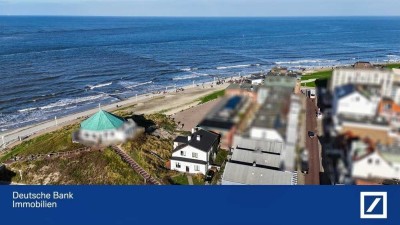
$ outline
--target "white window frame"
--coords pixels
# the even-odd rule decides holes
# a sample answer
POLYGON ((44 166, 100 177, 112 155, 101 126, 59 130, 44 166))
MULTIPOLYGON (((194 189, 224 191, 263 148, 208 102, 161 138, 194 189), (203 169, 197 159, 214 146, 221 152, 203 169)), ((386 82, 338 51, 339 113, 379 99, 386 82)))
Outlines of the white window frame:
POLYGON ((192 158, 198 158, 198 153, 196 152, 192 152, 192 158))
POLYGON ((199 165, 194 165, 194 171, 200 171, 200 169, 199 165))
POLYGON ((176 162, 175 165, 176 168, 181 168, 181 164, 178 162, 176 162))

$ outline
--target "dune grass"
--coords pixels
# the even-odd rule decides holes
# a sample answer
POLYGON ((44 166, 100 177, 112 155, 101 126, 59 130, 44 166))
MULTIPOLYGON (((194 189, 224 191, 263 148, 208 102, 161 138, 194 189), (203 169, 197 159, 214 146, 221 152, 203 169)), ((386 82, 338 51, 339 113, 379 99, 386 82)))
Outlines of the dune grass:
POLYGON ((68 151, 84 147, 84 146, 80 144, 72 143, 72 133, 79 128, 79 123, 74 125, 70 125, 56 131, 50 132, 26 141, 24 141, 20 144, 14 147, 4 155, 0 158, 0 162, 11 158, 15 156, 25 156, 33 154, 45 154, 49 153, 54 152, 68 151))
MULTIPOLYGON (((78 154, 67 158, 55 158, 26 162, 18 162, 12 164, 13 172, 20 170, 28 176, 23 176, 23 180, 19 180, 19 175, 13 177, 15 182, 30 183, 73 184, 138 184, 143 183, 142 178, 137 174, 111 150, 107 149, 101 152, 94 152, 78 154)), ((164 166, 171 155, 172 147, 172 142, 171 135, 175 132, 176 124, 170 118, 162 114, 151 114, 149 115, 140 115, 135 117, 139 125, 156 126, 161 132, 156 135, 147 134, 142 134, 135 140, 130 141, 124 144, 124 149, 145 169, 153 176, 161 180, 165 179, 178 173, 169 170, 164 166)), ((28 140, 16 146, 0 158, 0 161, 5 161, 15 156, 25 156, 33 154, 45 154, 53 152, 68 151, 83 147, 83 145, 72 143, 72 133, 79 128, 79 124, 75 124, 28 140)))
POLYGON ((147 134, 142 134, 134 140, 128 142, 123 145, 124 150, 144 169, 148 172, 154 177, 165 183, 168 183, 168 178, 174 175, 178 173, 170 170, 165 166, 168 160, 171 156, 171 152, 173 148, 172 140, 154 136, 147 134))
POLYGON ((218 98, 222 96, 224 96, 225 92, 225 90, 219 90, 221 91, 216 91, 199 99, 200 103, 198 104, 202 104, 207 102, 218 98))
POLYGON ((110 149, 108 148, 103 151, 97 151, 79 154, 66 158, 62 157, 28 162, 18 162, 11 165, 9 167, 16 175, 11 179, 14 182, 29 184, 143 184, 144 180, 137 173, 121 160, 119 156, 110 149), (22 180, 19 174, 20 169, 22 172, 22 180))

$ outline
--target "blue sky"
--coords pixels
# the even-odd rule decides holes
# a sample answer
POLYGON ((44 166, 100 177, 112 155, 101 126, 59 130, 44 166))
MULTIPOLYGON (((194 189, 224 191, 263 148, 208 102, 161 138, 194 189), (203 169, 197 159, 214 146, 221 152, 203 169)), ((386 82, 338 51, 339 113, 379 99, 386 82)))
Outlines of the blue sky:
POLYGON ((0 15, 79 15, 102 16, 400 16, 400 0, 0 0, 0 15))

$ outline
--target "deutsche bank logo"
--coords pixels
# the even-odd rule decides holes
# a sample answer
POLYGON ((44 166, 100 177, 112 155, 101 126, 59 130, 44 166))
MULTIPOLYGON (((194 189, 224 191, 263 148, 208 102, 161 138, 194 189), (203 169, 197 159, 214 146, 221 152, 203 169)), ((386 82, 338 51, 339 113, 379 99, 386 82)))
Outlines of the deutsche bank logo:
POLYGON ((375 219, 380 219, 378 218, 386 219, 387 217, 387 192, 361 192, 360 195, 360 218, 375 219))

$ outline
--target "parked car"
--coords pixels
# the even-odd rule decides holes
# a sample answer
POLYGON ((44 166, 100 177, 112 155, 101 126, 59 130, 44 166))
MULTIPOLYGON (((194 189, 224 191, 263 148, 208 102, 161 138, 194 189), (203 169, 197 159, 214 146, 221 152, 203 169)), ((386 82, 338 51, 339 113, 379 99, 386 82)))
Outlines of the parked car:
POLYGON ((308 131, 308 135, 310 138, 314 138, 315 137, 315 133, 312 131, 308 131))
POLYGON ((205 181, 209 181, 210 182, 214 176, 215 172, 212 170, 208 170, 205 176, 205 181))

